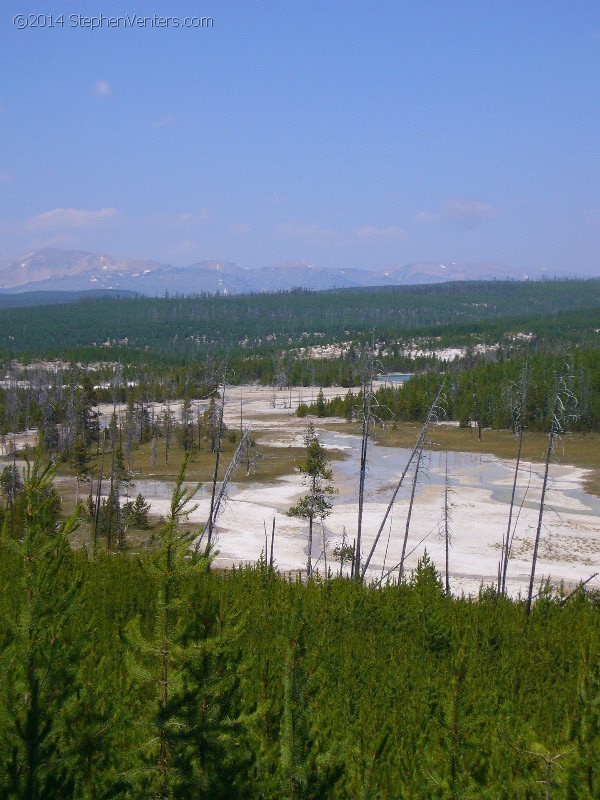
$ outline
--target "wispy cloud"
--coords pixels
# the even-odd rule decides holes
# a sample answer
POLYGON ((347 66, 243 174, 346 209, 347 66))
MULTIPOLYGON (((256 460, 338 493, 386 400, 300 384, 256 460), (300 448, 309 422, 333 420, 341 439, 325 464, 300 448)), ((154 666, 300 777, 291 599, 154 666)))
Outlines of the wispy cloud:
POLYGON ((109 82, 105 80, 98 80, 94 86, 94 95, 101 97, 105 97, 109 96, 112 92, 111 86, 109 82))
POLYGON ((38 230, 61 227, 72 228, 83 228, 105 223, 117 216, 117 210, 114 208, 107 208, 94 211, 90 210, 67 208, 57 208, 29 218, 26 222, 25 227, 29 230, 38 230))
POLYGON ((177 227, 198 225, 200 224, 204 224, 210 219, 210 210, 207 206, 197 211, 185 212, 176 217, 173 224, 177 227))
POLYGON ((11 169, 7 169, 0 172, 0 182, 5 184, 10 183, 13 179, 13 172, 11 169))
POLYGON ((498 213, 492 206, 475 199, 461 198, 450 200, 444 207, 443 212, 443 216, 447 219, 466 227, 473 227, 488 219, 495 217, 498 213))
POLYGON ((421 210, 412 216, 413 222, 422 225, 433 224, 443 220, 463 228, 473 228, 498 215, 497 210, 489 204, 473 198, 452 198, 439 210, 421 210))
POLYGON ((425 211, 421 211, 413 214, 413 220, 420 224, 426 224, 436 222, 439 218, 439 214, 435 212, 425 211))

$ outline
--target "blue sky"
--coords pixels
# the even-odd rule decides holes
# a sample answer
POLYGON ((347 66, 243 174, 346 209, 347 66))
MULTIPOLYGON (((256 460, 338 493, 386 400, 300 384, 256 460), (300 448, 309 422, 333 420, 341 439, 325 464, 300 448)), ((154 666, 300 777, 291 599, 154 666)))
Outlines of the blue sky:
POLYGON ((600 6, 598 2, 428 1, 364 2, 235 0, 80 2, 76 11, 67 2, 3 2, 0 12, 0 260, 43 246, 78 248, 183 265, 214 257, 256 267, 298 260, 329 266, 377 269, 418 261, 501 261, 523 270, 549 269, 559 274, 600 274, 600 6), (100 27, 74 26, 73 13, 88 16, 206 16, 215 20, 210 28, 100 27), (17 29, 13 16, 41 14, 47 27, 17 29), (48 15, 62 15, 63 26, 48 27, 48 15))

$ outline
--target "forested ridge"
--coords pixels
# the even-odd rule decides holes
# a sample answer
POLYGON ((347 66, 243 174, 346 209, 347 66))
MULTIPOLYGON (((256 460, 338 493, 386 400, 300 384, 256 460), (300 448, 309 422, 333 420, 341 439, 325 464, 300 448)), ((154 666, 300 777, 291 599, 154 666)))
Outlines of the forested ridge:
POLYGON ((0 543, 0 797, 33 800, 112 798, 297 798, 468 798, 526 800, 541 797, 587 800, 600 797, 600 608, 598 595, 579 589, 572 595, 542 590, 528 617, 523 604, 484 588, 478 600, 448 596, 426 555, 404 583, 376 588, 332 576, 303 583, 277 575, 265 563, 224 573, 213 571, 208 554, 188 550, 192 535, 180 524, 192 492, 177 482, 168 519, 158 533, 155 551, 133 558, 117 553, 73 551, 66 542, 77 521, 59 522, 59 500, 52 486, 52 471, 38 462, 30 467, 18 502, 19 526, 10 525, 15 508, 6 510, 0 543))
POLYGON ((3 309, 0 314, 0 352, 8 355, 57 357, 90 360, 117 357, 126 362, 163 355, 187 359, 194 356, 267 354, 332 341, 357 341, 374 336, 377 341, 391 343, 411 337, 434 338, 438 346, 479 335, 481 341, 493 341, 510 331, 531 333, 544 340, 589 341, 594 339, 600 296, 600 279, 529 282, 470 282, 423 286, 314 292, 298 291, 240 296, 211 296, 152 298, 95 298, 64 305, 3 309))

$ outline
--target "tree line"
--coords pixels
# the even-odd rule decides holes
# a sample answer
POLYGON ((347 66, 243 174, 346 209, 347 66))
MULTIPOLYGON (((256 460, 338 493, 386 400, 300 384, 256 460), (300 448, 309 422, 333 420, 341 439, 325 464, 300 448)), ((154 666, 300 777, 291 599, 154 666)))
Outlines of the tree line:
MULTIPOLYGON (((574 350, 572 355, 550 354, 517 357, 501 362, 478 359, 469 367, 468 361, 415 375, 400 386, 389 383, 375 389, 375 417, 385 423, 404 421, 422 421, 433 398, 443 382, 444 388, 440 412, 443 418, 456 421, 465 426, 470 424, 497 429, 516 429, 518 410, 516 390, 525 370, 527 377, 521 423, 530 430, 548 431, 553 412, 552 405, 554 383, 557 375, 567 376, 576 402, 569 424, 571 430, 600 431, 600 350, 596 348, 574 350)), ((297 412, 301 416, 313 414, 319 417, 340 416, 350 420, 358 418, 363 406, 362 392, 349 390, 346 394, 326 400, 321 393, 312 404, 301 404, 297 412)))

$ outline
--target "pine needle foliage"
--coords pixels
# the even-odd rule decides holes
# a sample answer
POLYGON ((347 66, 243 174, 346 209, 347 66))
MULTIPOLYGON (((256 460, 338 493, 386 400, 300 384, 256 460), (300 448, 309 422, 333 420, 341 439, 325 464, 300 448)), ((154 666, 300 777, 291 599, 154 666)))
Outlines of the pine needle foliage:
POLYGON ((552 800, 598 800, 600 789, 600 597, 586 586, 569 595, 545 587, 527 617, 524 602, 484 589, 478 598, 449 596, 428 555, 406 581, 375 587, 341 578, 301 581, 284 577, 264 564, 220 572, 211 567, 211 553, 196 552, 184 519, 195 498, 182 473, 156 551, 135 558, 122 553, 71 551, 65 539, 72 522, 59 522, 51 469, 34 463, 25 475, 20 523, 0 537, 0 799, 5 800, 136 800, 140 798, 225 799, 429 800, 433 799, 534 800, 549 792, 552 800))
POLYGON ((72 779, 65 764, 63 748, 65 733, 64 703, 68 696, 77 656, 77 642, 73 641, 71 624, 77 612, 77 581, 73 567, 73 556, 66 537, 77 525, 73 518, 59 524, 57 497, 52 487, 54 468, 36 459, 26 470, 22 496, 22 527, 12 535, 0 539, 1 556, 5 567, 10 565, 10 572, 3 570, 1 588, 2 649, 0 655, 0 672, 3 678, 0 696, 0 797, 26 798, 30 800, 61 798, 71 790, 72 779))

